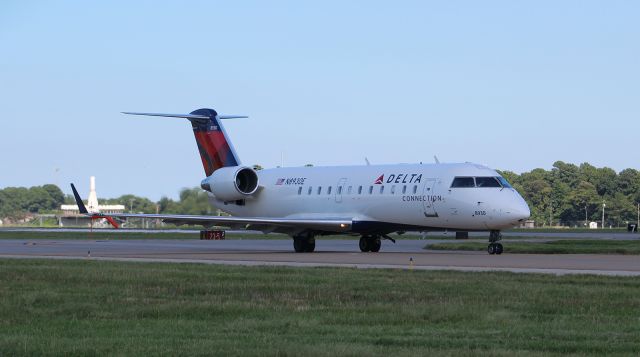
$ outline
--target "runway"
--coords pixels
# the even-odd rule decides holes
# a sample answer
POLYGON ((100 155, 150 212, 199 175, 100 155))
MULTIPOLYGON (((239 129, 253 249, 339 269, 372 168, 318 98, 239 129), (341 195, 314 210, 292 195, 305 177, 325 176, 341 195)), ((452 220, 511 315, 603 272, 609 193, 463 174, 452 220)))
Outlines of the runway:
MULTIPOLYGON (((631 233, 605 229, 603 230, 589 230, 581 232, 564 232, 560 231, 554 232, 518 231, 502 231, 504 239, 515 238, 520 239, 524 238, 553 240, 564 239, 598 239, 621 240, 629 240, 640 239, 640 233, 631 233)), ((0 232, 49 232, 53 233, 74 232, 90 232, 91 230, 87 228, 52 228, 0 227, 0 232)), ((170 234, 197 234, 196 230, 174 229, 119 229, 119 233, 170 234)), ((455 237, 455 232, 430 232, 423 236, 428 239, 435 239, 451 237, 455 237)), ((264 234, 259 231, 241 230, 226 230, 227 234, 257 235, 260 236, 264 234)), ((484 239, 488 238, 488 232, 469 232, 469 238, 479 238, 484 239)), ((412 232, 408 232, 403 237, 420 238, 423 234, 412 232)), ((94 233, 104 232, 106 233, 115 232, 111 229, 95 229, 94 233)))
POLYGON ((385 240, 381 253, 359 253, 357 240, 317 240, 316 253, 293 253, 291 240, 256 239, 212 241, 190 240, 42 240, 20 240, 2 239, 0 243, 0 258, 39 258, 109 260, 148 262, 169 262, 242 265, 317 266, 430 270, 487 271, 505 271, 523 273, 545 273, 558 275, 581 274, 640 276, 640 260, 639 256, 623 255, 572 254, 541 255, 537 254, 509 254, 497 255, 489 255, 483 252, 430 251, 422 249, 427 240, 402 240, 394 244, 385 240))

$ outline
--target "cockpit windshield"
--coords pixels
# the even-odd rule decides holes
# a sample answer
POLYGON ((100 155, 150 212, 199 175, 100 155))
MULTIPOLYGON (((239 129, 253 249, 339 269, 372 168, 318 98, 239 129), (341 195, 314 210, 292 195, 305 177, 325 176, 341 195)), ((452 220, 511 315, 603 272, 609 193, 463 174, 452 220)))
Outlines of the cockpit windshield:
POLYGON ((496 177, 499 181, 501 185, 505 188, 512 188, 512 187, 507 180, 503 177, 499 176, 500 177, 496 177))
POLYGON ((452 188, 470 188, 475 187, 474 177, 455 177, 451 185, 452 188))
POLYGON ((498 181, 495 177, 476 177, 476 186, 479 187, 501 187, 500 183, 498 181))
POLYGON ((455 177, 451 185, 451 188, 475 188, 473 187, 482 188, 513 188, 503 177, 497 176, 499 177, 455 177))

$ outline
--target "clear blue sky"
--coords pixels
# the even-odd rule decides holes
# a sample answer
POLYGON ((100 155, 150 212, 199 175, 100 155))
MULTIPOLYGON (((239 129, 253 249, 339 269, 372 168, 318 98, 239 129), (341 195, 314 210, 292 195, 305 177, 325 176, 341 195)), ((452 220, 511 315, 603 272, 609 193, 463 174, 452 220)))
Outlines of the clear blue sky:
POLYGON ((640 128, 640 1, 580 1, 415 1, 219 2, 165 1, 1 1, 0 10, 0 187, 58 183, 68 193, 68 182, 76 182, 82 192, 88 190, 88 177, 95 174, 101 198, 133 193, 156 199, 163 195, 176 197, 180 188, 198 185, 204 175, 189 124, 179 119, 122 116, 119 111, 186 112, 209 106, 225 114, 246 114, 252 118, 224 122, 243 163, 277 167, 284 152, 284 166, 363 164, 365 155, 373 163, 432 162, 434 154, 446 162, 472 161, 518 172, 550 167, 555 160, 612 167, 618 171, 628 167, 639 168, 638 139, 640 128))

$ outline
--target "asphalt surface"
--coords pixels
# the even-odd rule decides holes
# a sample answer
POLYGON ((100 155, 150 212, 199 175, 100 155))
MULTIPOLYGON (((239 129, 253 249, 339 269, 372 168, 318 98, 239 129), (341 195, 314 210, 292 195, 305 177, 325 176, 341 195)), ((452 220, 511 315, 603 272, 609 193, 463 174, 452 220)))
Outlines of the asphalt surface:
MULTIPOLYGON (((598 230, 579 232, 547 232, 525 231, 506 231, 502 233, 504 238, 516 237, 558 239, 600 239, 625 240, 640 239, 640 233, 633 233, 605 230, 598 230)), ((0 232, 90 232, 89 228, 44 228, 2 227, 0 232)), ((181 229, 162 229, 158 230, 150 229, 120 229, 119 232, 125 233, 129 232, 134 233, 163 234, 193 234, 198 231, 181 229)), ((437 239, 440 237, 455 237, 455 232, 430 232, 425 235, 418 233, 409 232, 404 236, 419 237, 424 237, 428 239, 437 239)), ((263 235, 261 231, 238 230, 225 230, 229 234, 248 234, 263 235)), ((469 238, 488 238, 488 232, 469 232, 469 238)), ((111 229, 94 229, 93 232, 115 232, 111 229)))
POLYGON ((315 253, 294 253, 291 240, 255 239, 212 241, 188 240, 51 240, 18 240, 2 239, 0 243, 0 258, 35 258, 104 260, 249 265, 328 266, 363 268, 381 268, 437 270, 484 271, 505 271, 525 273, 621 275, 625 276, 640 276, 640 260, 639 256, 623 255, 574 254, 543 255, 539 254, 508 254, 508 245, 502 255, 489 255, 483 252, 424 251, 425 240, 400 240, 395 244, 384 240, 381 253, 361 253, 358 248, 357 240, 317 240, 315 253))

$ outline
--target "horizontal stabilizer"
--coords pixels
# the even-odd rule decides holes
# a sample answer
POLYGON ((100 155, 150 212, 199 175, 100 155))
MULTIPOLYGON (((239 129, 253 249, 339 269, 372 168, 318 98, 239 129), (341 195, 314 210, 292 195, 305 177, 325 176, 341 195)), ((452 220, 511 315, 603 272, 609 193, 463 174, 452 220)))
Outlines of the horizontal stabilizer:
POLYGON ((236 119, 245 118, 249 118, 248 116, 234 115, 219 115, 218 118, 223 119, 236 119))
POLYGON ((149 116, 170 117, 180 118, 191 119, 209 119, 209 117, 205 115, 182 114, 176 114, 156 113, 152 113, 132 112, 122 112, 123 114, 134 115, 149 116))
POLYGON ((210 176, 216 170, 223 167, 240 166, 240 161, 224 129, 221 119, 244 118, 248 118, 247 116, 235 115, 219 115, 215 110, 207 108, 201 108, 186 114, 153 113, 141 112, 122 112, 126 114, 144 116, 171 117, 188 119, 191 124, 206 176, 210 176))
MULTIPOLYGON (((167 117, 171 117, 189 119, 209 119, 209 116, 204 115, 184 114, 177 114, 155 113, 129 112, 121 112, 124 114, 133 115, 152 116, 167 117)), ((248 118, 248 116, 234 115, 217 115, 217 118, 222 119, 248 118)))

